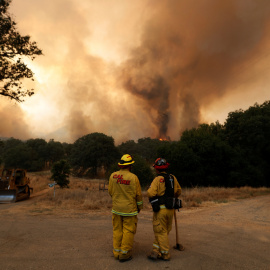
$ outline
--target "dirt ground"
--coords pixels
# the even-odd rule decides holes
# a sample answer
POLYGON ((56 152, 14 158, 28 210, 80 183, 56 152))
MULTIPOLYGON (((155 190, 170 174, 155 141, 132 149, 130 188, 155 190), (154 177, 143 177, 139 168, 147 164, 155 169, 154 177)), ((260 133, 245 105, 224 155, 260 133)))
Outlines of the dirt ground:
POLYGON ((159 261, 154 263, 146 258, 146 254, 151 250, 153 238, 152 225, 151 221, 152 215, 151 211, 142 211, 139 215, 138 227, 133 250, 133 260, 123 263, 116 261, 112 256, 112 226, 110 210, 104 213, 103 211, 75 214, 76 213, 52 214, 48 211, 29 211, 28 206, 34 202, 35 198, 13 204, 0 204, 0 270, 11 269, 141 269, 216 269, 270 269, 270 196, 263 196, 250 199, 246 199, 231 203, 217 205, 213 207, 193 209, 182 209, 177 215, 180 243, 185 246, 186 250, 181 252, 171 248, 175 243, 175 229, 174 225, 170 234, 171 254, 172 258, 170 262, 159 261))

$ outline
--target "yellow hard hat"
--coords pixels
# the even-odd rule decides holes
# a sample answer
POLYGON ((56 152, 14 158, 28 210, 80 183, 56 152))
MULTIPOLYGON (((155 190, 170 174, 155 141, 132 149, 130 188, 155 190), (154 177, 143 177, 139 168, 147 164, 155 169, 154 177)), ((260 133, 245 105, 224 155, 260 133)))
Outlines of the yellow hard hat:
POLYGON ((126 154, 122 156, 120 162, 119 161, 118 165, 123 166, 130 165, 134 163, 135 162, 132 157, 131 155, 127 154, 126 154))

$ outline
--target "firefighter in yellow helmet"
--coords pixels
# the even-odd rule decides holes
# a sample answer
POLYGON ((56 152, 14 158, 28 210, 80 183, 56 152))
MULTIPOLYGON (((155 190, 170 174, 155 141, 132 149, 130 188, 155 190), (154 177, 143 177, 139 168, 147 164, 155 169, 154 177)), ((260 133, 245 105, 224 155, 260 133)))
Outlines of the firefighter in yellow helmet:
MULTIPOLYGON (((153 166, 156 170, 158 175, 152 182, 149 189, 147 190, 147 194, 153 208, 153 228, 155 239, 153 245, 152 252, 148 256, 149 259, 154 260, 161 259, 166 261, 170 260, 169 246, 169 242, 168 235, 171 230, 172 226, 172 222, 175 209, 181 208, 180 202, 177 198, 181 193, 181 188, 175 176, 167 173, 169 165, 164 158, 158 158, 153 166)), ((184 246, 181 246, 182 251, 184 246)))
POLYGON ((118 164, 120 170, 111 174, 109 181, 109 193, 112 198, 112 207, 113 239, 113 252, 115 259, 119 259, 120 262, 124 262, 132 259, 132 250, 134 237, 137 227, 137 216, 143 206, 141 188, 139 180, 137 176, 130 172, 131 166, 134 162, 133 158, 128 154, 124 154, 118 164))

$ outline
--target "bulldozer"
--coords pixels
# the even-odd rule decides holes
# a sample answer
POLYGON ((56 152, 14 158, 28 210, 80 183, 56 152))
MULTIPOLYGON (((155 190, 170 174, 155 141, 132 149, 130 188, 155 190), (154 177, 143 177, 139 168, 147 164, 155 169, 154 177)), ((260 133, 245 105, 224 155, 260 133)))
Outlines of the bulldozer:
POLYGON ((22 169, 5 169, 5 168, 0 170, 0 203, 7 203, 14 202, 22 200, 27 199, 30 197, 30 191, 34 192, 33 191, 33 188, 29 187, 30 181, 30 179, 26 176, 27 172, 26 170, 22 169))

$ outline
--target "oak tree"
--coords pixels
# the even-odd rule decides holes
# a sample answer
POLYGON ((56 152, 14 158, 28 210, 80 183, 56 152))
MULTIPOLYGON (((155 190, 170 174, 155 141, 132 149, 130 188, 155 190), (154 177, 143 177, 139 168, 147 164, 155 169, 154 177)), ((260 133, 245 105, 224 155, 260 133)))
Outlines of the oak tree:
POLYGON ((33 78, 34 74, 30 68, 26 65, 25 60, 27 58, 34 60, 36 55, 41 55, 42 51, 37 46, 36 42, 30 40, 30 35, 23 36, 17 31, 16 23, 12 18, 8 10, 11 0, 0 0, 0 94, 18 102, 22 102, 26 96, 30 96, 34 94, 34 89, 28 89, 23 86, 22 81, 24 79, 29 79, 34 80, 33 78))
POLYGON ((98 169, 102 169, 102 167, 105 171, 120 157, 118 150, 114 144, 114 140, 113 138, 102 133, 95 132, 87 135, 83 136, 74 142, 71 153, 70 158, 70 162, 73 168, 73 172, 77 175, 87 175, 95 177, 98 175, 98 169))

